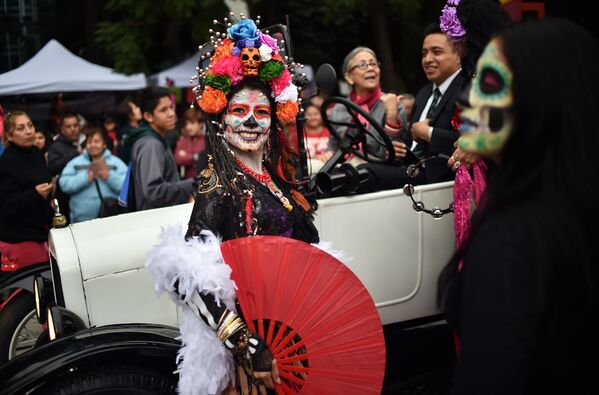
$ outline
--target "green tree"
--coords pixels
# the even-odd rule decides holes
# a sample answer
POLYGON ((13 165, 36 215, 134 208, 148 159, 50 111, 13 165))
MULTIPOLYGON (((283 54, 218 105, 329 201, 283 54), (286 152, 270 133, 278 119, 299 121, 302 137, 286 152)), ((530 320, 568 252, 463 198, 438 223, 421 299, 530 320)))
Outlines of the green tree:
POLYGON ((109 55, 113 60, 114 68, 118 71, 126 73, 144 72, 149 74, 169 66, 192 54, 198 44, 208 39, 208 31, 215 16, 226 15, 227 9, 221 0, 165 0, 161 2, 132 0, 109 0, 106 6, 108 14, 105 20, 97 24, 95 32, 96 41, 109 55))
POLYGON ((269 24, 288 22, 294 47, 295 57, 298 61, 318 67, 321 63, 331 63, 339 73, 344 56, 356 46, 365 45, 376 51, 382 63, 382 87, 386 90, 415 92, 426 83, 420 63, 422 32, 429 23, 438 19, 445 0, 307 0, 288 2, 283 2, 276 0, 254 0, 250 3, 252 16, 261 15, 263 21, 269 24))

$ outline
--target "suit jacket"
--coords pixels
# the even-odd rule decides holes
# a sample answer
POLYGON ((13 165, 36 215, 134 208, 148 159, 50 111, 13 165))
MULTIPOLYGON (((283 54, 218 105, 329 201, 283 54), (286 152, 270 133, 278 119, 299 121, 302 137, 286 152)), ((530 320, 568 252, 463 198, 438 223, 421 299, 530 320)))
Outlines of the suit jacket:
MULTIPOLYGON (((452 127, 451 122, 455 112, 456 106, 456 101, 460 94, 465 84, 465 78, 460 72, 454 79, 440 99, 430 122, 433 127, 432 137, 430 142, 418 142, 417 153, 421 158, 425 158, 435 155, 442 154, 450 156, 454 150, 453 144, 459 138, 459 133, 452 127)), ((426 183, 432 183, 449 180, 453 178, 453 174, 447 166, 447 160, 443 159, 429 161, 426 163, 425 174, 426 183)), ((418 122, 427 102, 433 91, 433 84, 430 83, 419 91, 415 98, 413 107, 411 123, 418 122)))

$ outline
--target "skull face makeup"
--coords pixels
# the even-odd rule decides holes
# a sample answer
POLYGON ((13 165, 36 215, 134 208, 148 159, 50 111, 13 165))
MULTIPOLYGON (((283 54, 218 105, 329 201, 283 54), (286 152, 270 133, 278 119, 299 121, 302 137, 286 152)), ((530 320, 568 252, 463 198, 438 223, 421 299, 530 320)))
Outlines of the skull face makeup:
POLYGON ((244 152, 251 152, 261 150, 268 139, 270 131, 271 121, 271 109, 269 100, 264 93, 259 90, 248 88, 243 88, 231 98, 226 112, 224 116, 225 130, 225 138, 229 145, 244 152))
POLYGON ((497 41, 493 40, 488 45, 478 61, 476 75, 468 96, 469 107, 463 109, 460 115, 461 121, 460 131, 462 134, 458 141, 459 147, 464 151, 478 154, 483 156, 488 155, 493 155, 501 151, 511 132, 513 124, 513 115, 511 110, 512 102, 512 73, 507 64, 505 59, 500 50, 497 41))
POLYGON ((259 74, 259 68, 262 62, 259 50, 256 48, 243 48, 241 51, 240 56, 243 67, 244 76, 252 76, 257 77, 259 74))

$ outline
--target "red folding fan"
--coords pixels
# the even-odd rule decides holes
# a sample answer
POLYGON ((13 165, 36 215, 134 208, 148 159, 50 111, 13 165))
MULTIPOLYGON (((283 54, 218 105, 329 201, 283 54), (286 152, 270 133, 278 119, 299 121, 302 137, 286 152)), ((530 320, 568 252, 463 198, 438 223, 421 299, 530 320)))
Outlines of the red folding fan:
POLYGON ((238 286, 237 297, 249 329, 263 338, 276 358, 282 381, 276 388, 277 394, 380 394, 384 377, 385 359, 385 348, 381 321, 369 293, 356 276, 342 263, 330 255, 307 243, 287 238, 272 236, 259 236, 231 240, 222 244, 221 248, 225 261, 233 268, 232 277, 238 286))

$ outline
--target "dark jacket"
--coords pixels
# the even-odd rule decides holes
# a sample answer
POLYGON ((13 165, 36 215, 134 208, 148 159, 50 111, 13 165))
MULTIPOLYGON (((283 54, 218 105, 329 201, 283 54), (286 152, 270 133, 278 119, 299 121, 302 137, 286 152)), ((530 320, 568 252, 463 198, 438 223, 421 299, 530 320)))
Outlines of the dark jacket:
POLYGON ((125 124, 120 126, 117 130, 117 135, 118 145, 117 156, 123 160, 127 165, 130 159, 130 153, 131 145, 126 146, 126 142, 131 134, 134 134, 137 129, 129 124, 125 124))
POLYGON ((130 134, 126 140, 126 149, 131 151, 131 159, 130 163, 135 199, 135 210, 142 210, 170 206, 188 202, 191 196, 193 179, 181 181, 179 177, 176 164, 172 153, 165 139, 148 125, 145 121, 142 121, 140 128, 130 134))
POLYGON ((520 201, 488 215, 487 220, 474 233, 457 279, 448 290, 445 312, 451 325, 461 337, 461 350, 452 394, 460 395, 481 394, 495 395, 554 394, 596 394, 598 389, 596 376, 598 343, 596 331, 597 294, 581 286, 585 282, 592 287, 597 284, 597 272, 583 270, 571 245, 564 244, 559 228, 549 212, 544 210, 545 204, 539 193, 532 196, 520 196, 520 201))
POLYGON ((48 150, 48 166, 51 176, 55 176, 60 174, 68 162, 80 154, 77 149, 79 145, 67 139, 64 135, 60 134, 56 140, 51 144, 48 150))
POLYGON ((0 158, 0 240, 9 243, 16 243, 24 241, 35 241, 42 242, 47 241, 49 228, 52 216, 49 201, 42 198, 35 189, 36 185, 52 181, 50 176, 43 153, 37 148, 24 149, 11 144, 6 149, 4 153, 0 158))
MULTIPOLYGON (((430 142, 419 142, 416 152, 420 158, 424 158, 439 154, 450 156, 455 149, 453 145, 459 136, 459 132, 452 127, 451 123, 455 113, 456 107, 456 102, 463 88, 465 80, 461 72, 453 80, 439 101, 429 125, 433 126, 433 132, 430 142)), ((427 184, 454 179, 453 175, 447 164, 447 158, 443 159, 427 161, 425 172, 425 181, 427 184)), ((419 91, 416 96, 413 108, 411 124, 418 122, 427 102, 433 91, 433 84, 430 83, 419 91)))

